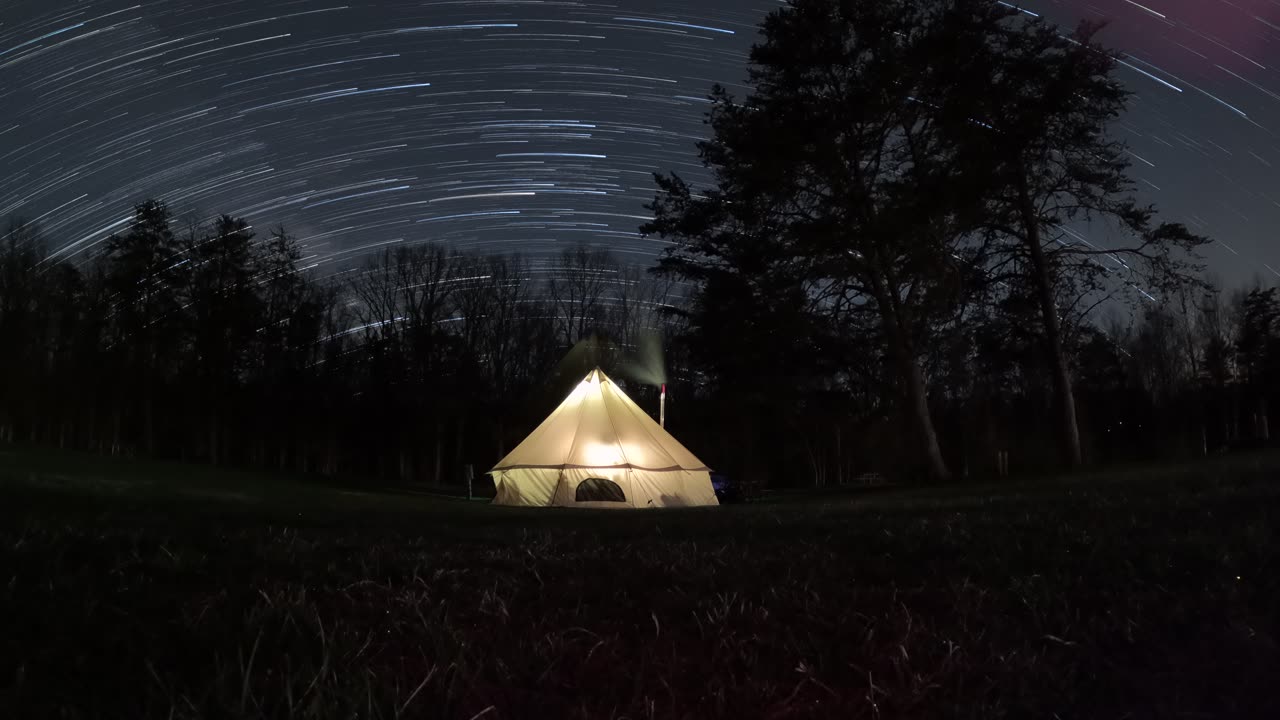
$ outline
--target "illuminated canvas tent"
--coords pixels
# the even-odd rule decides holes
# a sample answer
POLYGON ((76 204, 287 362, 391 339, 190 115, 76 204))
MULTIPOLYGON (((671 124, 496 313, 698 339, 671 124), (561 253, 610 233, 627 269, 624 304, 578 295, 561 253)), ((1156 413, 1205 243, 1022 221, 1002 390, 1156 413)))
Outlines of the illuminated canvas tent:
POLYGON ((599 369, 593 370, 525 440, 490 470, 496 486, 495 504, 518 506, 558 506, 600 508, 637 508, 718 505, 707 467, 638 406, 599 369))

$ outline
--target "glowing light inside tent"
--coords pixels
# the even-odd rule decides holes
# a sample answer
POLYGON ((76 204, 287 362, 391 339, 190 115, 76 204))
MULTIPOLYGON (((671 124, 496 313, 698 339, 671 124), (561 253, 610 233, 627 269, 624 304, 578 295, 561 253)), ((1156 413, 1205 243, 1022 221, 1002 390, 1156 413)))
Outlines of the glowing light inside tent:
POLYGON ((595 467, 608 467, 622 465, 626 462, 620 449, 617 445, 591 444, 584 447, 583 455, 589 465, 595 467))

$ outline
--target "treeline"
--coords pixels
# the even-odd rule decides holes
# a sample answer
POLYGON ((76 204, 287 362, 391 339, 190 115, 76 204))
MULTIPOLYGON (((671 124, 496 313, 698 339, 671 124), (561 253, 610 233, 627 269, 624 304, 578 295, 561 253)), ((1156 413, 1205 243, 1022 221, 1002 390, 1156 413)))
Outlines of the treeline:
MULTIPOLYGON (((579 246, 538 267, 517 255, 465 255, 429 243, 385 249, 358 268, 326 278, 302 271, 302 249, 280 228, 260 236, 242 220, 226 217, 177 231, 163 203, 140 204, 132 227, 83 264, 57 260, 35 225, 12 222, 0 247, 0 337, 16 339, 0 344, 0 439, 98 452, 422 483, 457 483, 464 463, 482 471, 529 432, 591 364, 602 363, 645 407, 656 407, 653 386, 636 381, 635 364, 662 337, 671 391, 670 428, 721 471, 774 484, 834 484, 874 470, 899 479, 924 470, 901 389, 873 331, 837 338, 845 372, 830 373, 824 347, 803 345, 814 321, 780 303, 746 309, 735 302, 686 308, 666 281, 620 263, 606 252, 579 246)), ((1280 291, 1258 284, 1228 293, 1206 282, 1131 315, 1117 308, 1107 315, 1076 315, 1065 326, 1084 454, 1089 463, 1195 455, 1268 441, 1268 402, 1280 392, 1280 291)), ((1008 451, 1014 471, 1042 471, 1060 467, 1050 362, 1027 308, 1006 300, 934 328, 920 360, 946 458, 962 474, 995 475, 997 451, 1008 451)))
MULTIPOLYGON (((777 305, 750 313, 736 301, 714 310, 692 308, 690 331, 680 336, 688 366, 702 369, 699 402, 681 413, 699 413, 703 420, 692 431, 699 448, 710 448, 718 469, 766 483, 799 486, 856 483, 867 472, 900 481, 923 480, 930 473, 902 386, 874 333, 816 340, 805 320, 777 305), (819 367, 836 347, 847 370, 832 372, 819 367)), ((1227 291, 1205 280, 1163 302, 1074 316, 1064 323, 1064 353, 1072 383, 1083 463, 1093 467, 1126 462, 1193 458, 1268 445, 1272 438, 1268 410, 1280 397, 1280 289, 1257 283, 1227 291)), ((958 478, 988 479, 1000 476, 999 453, 1005 453, 1006 472, 1017 475, 1054 473, 1068 467, 1055 410, 1054 365, 1044 345, 1041 329, 1024 309, 1006 306, 967 310, 961 320, 929 329, 931 342, 918 355, 944 460, 958 478)))
POLYGON ((243 220, 223 215, 208 223, 176 223, 163 202, 140 203, 128 232, 108 239, 90 260, 77 264, 56 258, 37 226, 13 221, 0 247, 0 420, 0 439, 124 455, 426 483, 457 483, 465 463, 482 473, 534 427, 593 362, 614 363, 646 336, 670 331, 669 283, 621 265, 608 252, 577 246, 536 268, 518 255, 467 255, 430 243, 387 248, 360 267, 323 278, 303 270, 303 249, 281 228, 261 236, 243 220), (568 353, 584 339, 610 337, 592 353, 568 353))
MULTIPOLYGON (((781 301, 748 308, 734 298, 712 305, 709 285, 687 306, 666 281, 598 250, 578 246, 537 267, 517 255, 468 255, 432 243, 387 248, 357 268, 325 277, 304 270, 303 250, 280 228, 260 236, 245 221, 225 216, 206 224, 175 224, 163 202, 139 204, 132 227, 81 264, 58 259, 37 226, 13 221, 0 247, 0 439, 98 452, 404 482, 457 483, 464 463, 482 472, 531 430, 593 363, 603 364, 646 408, 657 409, 652 381, 664 362, 671 389, 669 428, 719 470, 777 485, 836 484, 873 470, 900 479, 924 470, 901 385, 873 332, 821 339, 810 317, 781 301), (660 341, 665 357, 635 371, 660 341), (828 365, 836 348, 846 369, 834 374, 828 365)), ((1258 285, 1229 293, 1203 282, 1131 315, 1116 308, 1108 315, 1076 313, 1064 326, 1084 456, 1091 463, 1210 453, 1269 440, 1268 406, 1280 392, 1280 290, 1258 285)), ((1002 449, 1016 473, 1060 467, 1050 359, 1026 305, 1007 300, 969 310, 934 328, 920 361, 944 454, 960 474, 991 476, 1002 449)))

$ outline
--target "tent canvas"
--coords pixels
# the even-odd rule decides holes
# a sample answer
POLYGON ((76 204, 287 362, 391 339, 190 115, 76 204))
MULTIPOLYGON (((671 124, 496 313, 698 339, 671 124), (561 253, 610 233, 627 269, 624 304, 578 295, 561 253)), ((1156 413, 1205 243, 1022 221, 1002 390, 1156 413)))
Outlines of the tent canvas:
POLYGON ((541 424, 490 471, 497 489, 493 504, 520 506, 555 506, 601 508, 638 508, 719 505, 710 480, 710 469, 648 415, 599 369, 593 370, 541 424))

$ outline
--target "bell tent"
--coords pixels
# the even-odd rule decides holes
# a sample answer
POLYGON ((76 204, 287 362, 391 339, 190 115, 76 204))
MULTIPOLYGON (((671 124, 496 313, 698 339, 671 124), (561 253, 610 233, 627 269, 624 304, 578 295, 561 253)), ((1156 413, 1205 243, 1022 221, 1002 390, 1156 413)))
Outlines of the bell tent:
POLYGON ((641 508, 719 505, 710 480, 710 469, 648 415, 599 369, 593 370, 541 424, 490 471, 497 489, 493 504, 517 506, 554 506, 599 508, 641 508))

